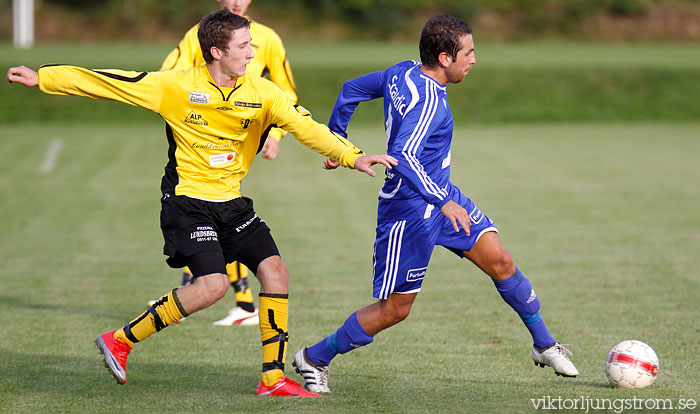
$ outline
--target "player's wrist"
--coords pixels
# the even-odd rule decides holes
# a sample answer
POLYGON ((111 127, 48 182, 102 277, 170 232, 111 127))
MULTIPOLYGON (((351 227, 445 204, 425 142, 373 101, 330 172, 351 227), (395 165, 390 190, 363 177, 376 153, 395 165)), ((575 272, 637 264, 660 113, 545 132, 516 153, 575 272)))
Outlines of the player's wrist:
POLYGON ((367 154, 359 150, 355 150, 357 151, 350 154, 346 157, 341 157, 341 165, 345 166, 346 167, 356 169, 355 165, 357 161, 361 158, 366 156, 367 154), (342 159, 344 158, 345 160, 342 159))
POLYGON ((435 204, 438 209, 443 209, 441 208, 449 202, 452 201, 450 198, 447 197, 442 200, 441 200, 436 204, 435 204))

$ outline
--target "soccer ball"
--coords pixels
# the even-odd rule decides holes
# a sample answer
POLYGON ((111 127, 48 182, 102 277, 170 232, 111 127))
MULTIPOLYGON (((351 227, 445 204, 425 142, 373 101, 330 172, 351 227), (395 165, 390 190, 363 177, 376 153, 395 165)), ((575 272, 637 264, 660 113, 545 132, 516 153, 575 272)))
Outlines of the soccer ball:
POLYGON ((653 384, 657 376, 659 364, 658 356, 650 346, 643 342, 635 340, 627 340, 618 344, 611 349, 606 360, 606 374, 611 384, 615 387, 620 387, 628 389, 639 389, 648 387, 653 384))

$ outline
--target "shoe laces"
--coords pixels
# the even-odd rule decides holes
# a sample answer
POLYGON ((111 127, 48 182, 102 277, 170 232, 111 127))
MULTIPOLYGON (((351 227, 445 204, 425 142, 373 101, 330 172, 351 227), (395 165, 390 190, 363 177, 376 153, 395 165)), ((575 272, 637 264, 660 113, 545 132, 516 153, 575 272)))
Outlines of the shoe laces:
MULTIPOLYGON (((299 383, 291 379, 286 377, 281 377, 285 379, 283 381, 294 386, 301 388, 304 388, 299 383)), ((282 379, 281 380, 282 382, 282 379)))
POLYGON ((555 346, 556 350, 561 354, 568 358, 568 355, 572 355, 573 353, 566 347, 573 347, 580 351, 581 351, 581 348, 573 344, 563 344, 557 343, 555 346))
POLYGON ((330 369, 329 371, 328 365, 320 370, 319 376, 320 384, 318 385, 326 385, 328 384, 329 374, 330 369))

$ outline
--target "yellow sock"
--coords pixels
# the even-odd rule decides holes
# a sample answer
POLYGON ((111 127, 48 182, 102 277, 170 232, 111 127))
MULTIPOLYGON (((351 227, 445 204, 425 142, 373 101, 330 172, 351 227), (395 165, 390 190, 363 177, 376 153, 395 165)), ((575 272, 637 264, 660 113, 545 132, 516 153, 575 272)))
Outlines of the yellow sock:
POLYGON ((288 294, 272 294, 260 293, 260 299, 259 316, 263 356, 262 373, 262 381, 266 386, 270 386, 276 383, 280 377, 284 376, 284 365, 286 357, 286 346, 288 339, 287 327, 288 317, 288 294))
POLYGON ((247 277, 247 268, 238 262, 231 262, 226 265, 226 270, 229 277, 230 284, 233 284, 238 281, 242 277, 247 277))
POLYGON ((253 295, 251 289, 250 290, 249 288, 244 291, 240 292, 235 292, 235 298, 237 302, 237 303, 241 304, 242 303, 253 303, 253 295))
POLYGON ((238 305, 251 312, 254 311, 253 299, 253 295, 248 283, 248 272, 247 268, 238 262, 234 262, 227 264, 226 268, 230 283, 233 287, 235 292, 235 297, 238 305))
POLYGON ((173 289, 171 292, 164 296, 137 318, 133 320, 127 325, 115 332, 114 337, 119 340, 131 346, 135 343, 139 342, 162 329, 188 315, 180 304, 177 295, 177 289, 173 289))

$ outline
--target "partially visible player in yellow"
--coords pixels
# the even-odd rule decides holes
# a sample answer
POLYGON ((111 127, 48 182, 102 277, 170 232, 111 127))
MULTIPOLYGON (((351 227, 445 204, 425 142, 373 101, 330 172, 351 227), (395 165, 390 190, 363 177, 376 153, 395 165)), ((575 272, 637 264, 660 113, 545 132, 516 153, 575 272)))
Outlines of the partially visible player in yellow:
MULTIPOLYGON (((255 56, 250 62, 246 70, 246 76, 269 76, 270 80, 278 86, 293 103, 298 103, 298 97, 290 66, 282 40, 273 29, 251 20, 250 31, 255 56)), ((227 265, 227 271, 231 285, 235 292, 236 306, 230 309, 224 318, 212 324, 220 326, 247 325, 259 325, 258 311, 253 304, 253 296, 248 283, 248 269, 236 261, 227 265)), ((170 52, 161 66, 161 71, 186 69, 205 64, 197 34, 199 23, 188 31, 175 49, 170 52)), ((287 132, 279 128, 272 128, 260 154, 267 159, 273 160, 279 152, 278 143, 287 132)), ((227 9, 237 15, 244 16, 252 0, 217 0, 223 9, 227 9)), ((181 285, 192 283, 193 277, 189 268, 184 267, 181 285)))

